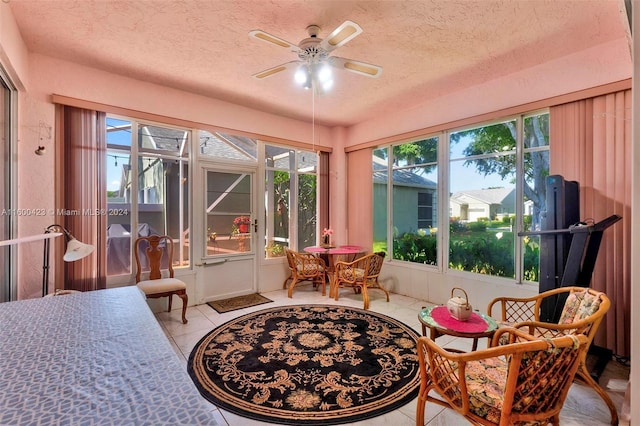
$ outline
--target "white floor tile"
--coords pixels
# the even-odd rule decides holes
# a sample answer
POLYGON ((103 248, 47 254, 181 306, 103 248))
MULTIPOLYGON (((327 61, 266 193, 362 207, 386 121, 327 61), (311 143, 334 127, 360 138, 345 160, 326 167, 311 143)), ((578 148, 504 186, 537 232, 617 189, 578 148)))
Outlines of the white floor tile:
MULTIPOLYGON (((206 304, 190 307, 187 311, 188 324, 181 324, 181 305, 171 312, 161 312, 156 315, 176 351, 184 357, 185 368, 188 357, 195 344, 212 329, 234 318, 251 312, 276 306, 303 304, 322 304, 339 305, 363 308, 362 295, 354 294, 351 289, 342 289, 337 302, 328 296, 329 288, 327 284, 327 295, 323 296, 309 284, 295 287, 292 298, 287 297, 287 290, 278 290, 261 294, 274 302, 245 309, 220 314, 206 304)), ((576 383, 571 388, 561 415, 561 425, 566 426, 593 426, 610 424, 610 417, 607 407, 591 389, 576 383)), ((418 319, 418 312, 425 306, 431 306, 429 302, 391 293, 389 303, 382 292, 374 290, 370 292, 370 310, 395 318, 410 326, 421 335, 421 325, 418 319)), ((408 404, 395 411, 376 418, 351 424, 360 426, 415 425, 416 399, 408 404)), ((433 426, 467 425, 467 421, 454 411, 432 403, 427 403, 425 411, 425 424, 433 426)), ((269 425, 270 423, 258 422, 221 410, 213 409, 217 421, 220 425, 239 426, 269 425)), ((471 350, 472 340, 441 335, 436 342, 444 347, 467 351, 471 350)), ((628 380, 628 368, 612 365, 616 361, 611 361, 603 377, 628 380)), ((622 393, 610 392, 615 404, 620 406, 622 402, 622 393)), ((481 339, 478 344, 478 349, 486 348, 486 339, 481 339)))

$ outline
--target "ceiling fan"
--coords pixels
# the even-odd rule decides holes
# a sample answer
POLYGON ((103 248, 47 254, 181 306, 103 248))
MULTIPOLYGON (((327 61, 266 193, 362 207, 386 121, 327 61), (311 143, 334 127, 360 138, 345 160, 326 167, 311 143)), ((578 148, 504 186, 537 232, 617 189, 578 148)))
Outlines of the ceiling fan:
POLYGON ((383 67, 363 62, 330 55, 332 51, 342 46, 363 32, 362 28, 354 22, 347 20, 339 26, 324 39, 317 37, 321 27, 312 24, 306 28, 309 36, 296 45, 261 30, 254 30, 249 32, 249 36, 276 46, 288 49, 297 54, 299 59, 264 70, 253 75, 257 79, 263 79, 287 70, 295 69, 295 80, 306 89, 313 88, 320 92, 326 91, 333 83, 330 67, 341 69, 361 75, 373 78, 380 77, 383 67))

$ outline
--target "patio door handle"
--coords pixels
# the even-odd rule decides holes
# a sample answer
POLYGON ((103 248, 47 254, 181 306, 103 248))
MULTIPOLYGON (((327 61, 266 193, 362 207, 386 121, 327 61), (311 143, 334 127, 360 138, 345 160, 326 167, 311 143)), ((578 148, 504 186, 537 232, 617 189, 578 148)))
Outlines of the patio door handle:
POLYGON ((258 223, 257 219, 254 219, 254 230, 257 234, 258 230, 258 223))

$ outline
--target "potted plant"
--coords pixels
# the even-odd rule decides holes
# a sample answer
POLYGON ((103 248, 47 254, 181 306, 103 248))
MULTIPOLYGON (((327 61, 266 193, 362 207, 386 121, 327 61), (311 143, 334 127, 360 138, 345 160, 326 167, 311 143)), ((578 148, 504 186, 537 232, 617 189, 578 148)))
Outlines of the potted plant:
POLYGON ((274 242, 271 242, 265 249, 268 257, 280 257, 284 256, 285 252, 284 251, 284 246, 281 245, 274 242))
POLYGON ((234 224, 237 228, 239 233, 249 233, 250 217, 248 216, 239 216, 234 219, 234 224))

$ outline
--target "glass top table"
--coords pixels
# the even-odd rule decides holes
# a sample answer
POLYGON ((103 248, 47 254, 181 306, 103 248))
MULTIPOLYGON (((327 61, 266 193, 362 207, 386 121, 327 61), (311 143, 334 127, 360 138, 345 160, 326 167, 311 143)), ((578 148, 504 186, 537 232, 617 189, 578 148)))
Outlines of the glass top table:
POLYGON ((446 306, 432 306, 423 308, 418 315, 419 320, 422 326, 422 334, 426 337, 426 329, 429 328, 430 332, 429 337, 433 340, 443 335, 448 335, 458 337, 473 338, 472 350, 476 351, 479 338, 491 338, 497 329, 498 325, 494 318, 478 312, 473 312, 468 321, 459 321, 453 318, 448 314, 446 306))

